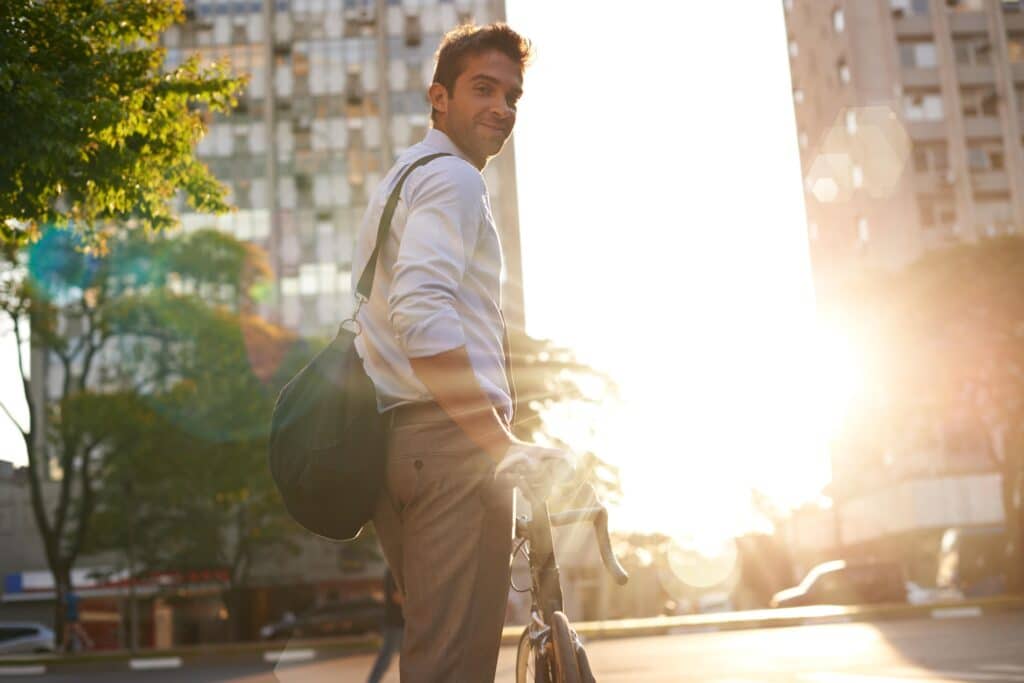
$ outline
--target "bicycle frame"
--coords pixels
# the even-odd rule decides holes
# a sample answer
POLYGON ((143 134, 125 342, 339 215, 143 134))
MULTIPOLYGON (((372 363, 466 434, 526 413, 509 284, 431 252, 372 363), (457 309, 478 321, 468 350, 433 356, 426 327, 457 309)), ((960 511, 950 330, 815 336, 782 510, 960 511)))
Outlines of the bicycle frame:
MULTIPOLYGON (((628 580, 628 575, 618 562, 611 548, 607 527, 607 510, 597 502, 596 494, 590 488, 595 504, 590 507, 551 514, 545 500, 532 495, 527 486, 520 490, 531 506, 532 519, 517 514, 515 520, 515 537, 529 546, 527 555, 531 584, 531 605, 528 635, 534 656, 537 681, 548 680, 543 672, 550 656, 551 627, 555 612, 564 612, 559 570, 555 556, 552 527, 570 524, 593 522, 603 563, 620 586, 628 580)), ((585 659, 578 637, 569 627, 573 648, 585 659)))

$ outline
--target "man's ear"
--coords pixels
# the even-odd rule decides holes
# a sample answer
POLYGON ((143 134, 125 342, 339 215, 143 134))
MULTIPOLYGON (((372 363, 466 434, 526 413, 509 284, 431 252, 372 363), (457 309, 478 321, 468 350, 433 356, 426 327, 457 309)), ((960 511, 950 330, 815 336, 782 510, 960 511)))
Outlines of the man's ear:
POLYGON ((449 95, 447 90, 442 84, 435 82, 428 88, 428 98, 433 109, 441 113, 447 113, 449 95))

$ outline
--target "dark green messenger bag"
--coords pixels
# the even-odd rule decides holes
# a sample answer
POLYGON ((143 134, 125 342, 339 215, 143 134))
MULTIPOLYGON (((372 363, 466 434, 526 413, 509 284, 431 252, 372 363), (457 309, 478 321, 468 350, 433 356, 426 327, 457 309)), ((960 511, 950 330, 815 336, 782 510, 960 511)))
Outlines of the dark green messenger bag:
MULTIPOLYGON (((288 382, 279 395, 272 416, 269 450, 269 463, 272 475, 288 511, 300 525, 317 535, 334 540, 348 540, 356 537, 372 517, 384 480, 387 432, 383 416, 378 413, 374 387, 353 344, 360 330, 353 313, 352 331, 343 322, 332 342, 288 382)), ((357 297, 360 305, 369 299, 380 249, 385 242, 404 181, 414 169, 446 154, 437 153, 418 159, 403 170, 383 210, 373 251, 357 285, 357 297)))

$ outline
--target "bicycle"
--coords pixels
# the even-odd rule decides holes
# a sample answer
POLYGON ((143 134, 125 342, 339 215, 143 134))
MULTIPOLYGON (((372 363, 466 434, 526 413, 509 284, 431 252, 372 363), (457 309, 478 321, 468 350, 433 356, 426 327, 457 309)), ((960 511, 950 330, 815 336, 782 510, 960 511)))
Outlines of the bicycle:
MULTIPOLYGON (((592 522, 603 563, 618 585, 624 585, 628 580, 628 575, 615 556, 609 539, 607 510, 599 501, 592 487, 586 485, 595 503, 589 507, 550 514, 545 496, 534 493, 530 487, 521 483, 516 484, 530 505, 532 517, 516 515, 515 523, 516 553, 524 552, 529 565, 531 581, 531 601, 530 620, 519 640, 516 659, 516 683, 594 683, 594 678, 584 646, 564 613, 560 577, 553 546, 552 527, 592 522)), ((526 591, 512 584, 513 590, 526 591)))

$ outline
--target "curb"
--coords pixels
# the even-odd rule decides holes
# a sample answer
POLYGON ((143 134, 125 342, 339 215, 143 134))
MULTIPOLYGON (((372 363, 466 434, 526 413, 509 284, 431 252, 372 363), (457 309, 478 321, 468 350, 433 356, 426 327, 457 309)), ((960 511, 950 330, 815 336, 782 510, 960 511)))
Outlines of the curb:
MULTIPOLYGON (((573 625, 578 634, 589 639, 604 639, 690 633, 705 633, 725 631, 921 618, 944 619, 971 618, 1024 609, 1024 595, 925 605, 893 604, 849 607, 837 606, 817 606, 736 612, 580 622, 573 625)), ((342 655, 374 653, 379 646, 379 638, 375 635, 357 637, 194 646, 147 652, 140 656, 123 650, 75 655, 28 655, 0 657, 0 677, 42 675, 48 672, 81 667, 97 667, 107 671, 121 669, 143 672, 153 670, 176 669, 212 661, 251 661, 255 659, 274 665, 293 664, 342 655)), ((503 629, 502 645, 516 645, 524 626, 510 626, 503 629)))

